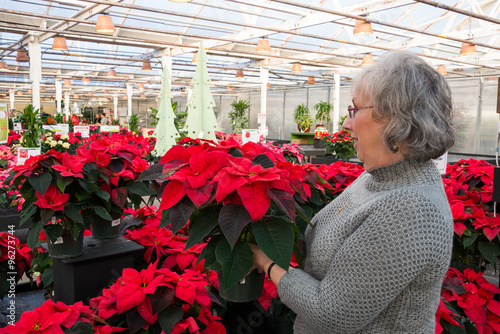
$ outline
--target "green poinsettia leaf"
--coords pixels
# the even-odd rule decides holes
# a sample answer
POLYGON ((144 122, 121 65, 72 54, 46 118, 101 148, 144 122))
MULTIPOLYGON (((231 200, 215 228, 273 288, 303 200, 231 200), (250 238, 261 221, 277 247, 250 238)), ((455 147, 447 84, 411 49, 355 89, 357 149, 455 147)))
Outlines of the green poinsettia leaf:
POLYGON ((222 207, 220 212, 219 219, 219 223, 220 227, 231 247, 232 250, 240 236, 241 232, 245 226, 252 222, 251 216, 250 215, 243 205, 233 204, 235 203, 230 203, 222 207))
POLYGON ((181 320, 184 314, 184 312, 181 307, 174 306, 166 309, 159 313, 158 320, 162 330, 166 333, 171 333, 175 325, 176 324, 181 320))
POLYGON ((190 219, 189 230, 189 237, 186 243, 185 249, 188 249, 200 242, 204 238, 209 235, 212 230, 218 225, 218 212, 214 210, 202 214, 196 215, 192 215, 190 219))
POLYGON ((164 310, 170 303, 173 299, 175 294, 175 290, 166 286, 158 286, 155 291, 154 294, 150 295, 149 298, 153 314, 156 314, 164 310))
POLYGON ((106 191, 100 188, 95 191, 95 194, 101 198, 105 201, 107 202, 110 198, 110 194, 106 191))
POLYGON ((35 249, 39 242, 40 234, 42 230, 44 224, 40 221, 38 221, 31 226, 28 232, 27 244, 31 249, 35 249))
POLYGON ((161 177, 162 173, 162 170, 164 165, 161 163, 156 163, 145 170, 143 171, 137 180, 140 181, 150 181, 155 180, 161 177))
POLYGON ((31 205, 27 211, 25 211, 23 210, 21 214, 21 219, 19 225, 20 226, 21 226, 33 216, 37 210, 37 207, 33 205, 32 206, 31 205))
POLYGON ((64 208, 64 213, 72 220, 80 224, 83 224, 83 219, 79 211, 76 207, 69 205, 65 207, 64 208))
POLYGON ((44 224, 50 220, 54 215, 54 212, 56 211, 49 209, 42 209, 40 213, 40 217, 43 224, 44 224))
POLYGON ((471 333, 466 331, 465 327, 459 327, 454 325, 450 323, 445 320, 440 321, 440 323, 446 331, 445 333, 448 334, 464 334, 471 333))
POLYGON ((277 217, 270 217, 256 222, 253 224, 252 229, 253 234, 258 244, 264 253, 280 267, 284 269, 288 269, 291 260, 295 235, 293 229, 292 224, 281 218, 277 217))
POLYGON ((196 263, 197 265, 201 260, 205 259, 204 266, 207 271, 208 270, 221 271, 222 267, 220 263, 216 260, 216 248, 219 242, 225 238, 221 235, 215 235, 210 239, 208 243, 203 249, 196 263))
POLYGON ((481 254, 487 261, 495 266, 496 266, 496 260, 497 258, 500 254, 500 246, 495 244, 491 244, 486 242, 481 242, 478 244, 478 248, 481 254))
POLYGON ((95 332, 93 328, 92 324, 79 321, 77 321, 72 327, 68 329, 66 327, 64 333, 67 334, 91 334, 95 332))
POLYGON ((96 214, 102 218, 108 220, 108 221, 112 221, 113 219, 111 215, 109 214, 105 208, 101 206, 98 206, 94 208, 96 214))
MULTIPOLYGON (((49 285, 53 284, 53 268, 50 264, 50 267, 46 269, 42 275, 41 280, 44 286, 51 286, 49 285)), ((48 256, 49 261, 52 258, 48 256)))
POLYGON ((126 186, 127 190, 132 193, 136 194, 140 196, 147 196, 151 195, 151 194, 147 186, 142 182, 138 181, 139 182, 128 183, 126 186))
POLYGON ((118 158, 112 158, 110 162, 107 167, 113 171, 113 172, 118 173, 122 171, 125 166, 125 164, 123 160, 118 158))
POLYGON ((63 232, 63 228, 62 225, 58 224, 52 224, 44 226, 44 230, 48 238, 52 243, 56 242, 58 238, 62 236, 63 232))
POLYGON ((37 175, 33 174, 30 174, 28 178, 29 182, 37 192, 43 195, 48 188, 51 183, 52 179, 52 177, 50 173, 44 173, 42 174, 37 175))
POLYGON ((136 307, 129 309, 126 313, 126 318, 127 326, 129 330, 129 333, 135 333, 140 330, 143 326, 147 324, 147 321, 141 316, 136 307))
POLYGON ((73 179, 69 177, 61 177, 56 180, 57 186, 61 193, 64 193, 66 186, 72 183, 73 181, 73 179))
POLYGON ((261 167, 265 169, 267 168, 271 168, 275 166, 275 165, 271 159, 266 155, 264 154, 259 154, 252 160, 252 164, 254 165, 258 165, 263 166, 261 167))
MULTIPOLYGON (((171 226, 172 234, 176 234, 180 229, 186 225, 195 209, 195 204, 186 197, 188 196, 184 196, 178 203, 169 210, 169 215, 171 226)), ((162 219, 163 221, 163 216, 162 219)))
POLYGON ((235 285, 245 277, 250 271, 254 264, 253 253, 250 247, 246 242, 238 241, 232 250, 227 240, 223 239, 218 244, 216 248, 216 256, 217 260, 222 266, 222 271, 224 284, 224 288, 228 289, 235 285))
POLYGON ((243 156, 240 150, 237 149, 233 147, 228 151, 228 155, 229 154, 234 157, 243 157, 243 156))
POLYGON ((266 189, 266 191, 272 201, 287 214, 287 215, 294 223, 295 219, 295 201, 292 195, 282 190, 278 189, 266 189))

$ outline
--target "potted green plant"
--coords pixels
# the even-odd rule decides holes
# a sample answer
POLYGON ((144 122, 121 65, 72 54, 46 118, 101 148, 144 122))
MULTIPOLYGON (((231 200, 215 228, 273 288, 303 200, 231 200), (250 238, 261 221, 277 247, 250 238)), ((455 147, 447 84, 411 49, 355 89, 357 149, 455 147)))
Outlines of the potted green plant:
POLYGON ((323 120, 328 121, 326 122, 330 121, 331 117, 330 116, 330 112, 333 108, 333 107, 330 103, 322 101, 321 101, 314 106, 315 110, 316 108, 316 112, 315 119, 320 123, 316 126, 324 126, 323 124, 323 120))
POLYGON ((248 100, 236 100, 231 103, 232 111, 229 112, 229 118, 231 122, 231 129, 233 133, 241 133, 242 129, 247 128, 248 124, 248 118, 247 114, 250 108, 250 104, 248 100))
POLYGON ((293 116, 295 123, 297 123, 298 128, 299 132, 308 132, 310 131, 310 127, 314 121, 313 120, 312 118, 309 110, 305 104, 300 104, 295 108, 293 116))
POLYGON ((40 139, 43 132, 41 116, 38 108, 36 111, 31 103, 25 107, 24 112, 19 112, 18 118, 26 130, 23 134, 21 140, 21 145, 24 147, 36 147, 40 146, 40 139))
POLYGON ((321 138, 325 143, 327 150, 331 152, 334 157, 339 160, 347 161, 350 157, 354 157, 356 155, 356 151, 354 148, 354 141, 351 137, 350 131, 342 130, 331 135, 326 135, 321 138))
POLYGON ((135 133, 139 133, 139 119, 137 114, 134 114, 130 116, 128 122, 130 132, 131 131, 135 133))

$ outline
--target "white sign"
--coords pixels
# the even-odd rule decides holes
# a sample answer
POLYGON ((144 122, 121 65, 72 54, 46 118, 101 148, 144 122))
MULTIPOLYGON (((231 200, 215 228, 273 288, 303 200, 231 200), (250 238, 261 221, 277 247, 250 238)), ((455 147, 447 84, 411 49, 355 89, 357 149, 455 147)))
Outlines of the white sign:
POLYGON ((22 131, 22 124, 19 122, 15 122, 17 123, 13 123, 13 130, 16 131, 22 131))
POLYGON ((155 131, 155 128, 143 128, 142 131, 142 135, 144 138, 148 138, 152 136, 153 135, 149 135, 148 132, 153 131, 155 131))
POLYGON ((120 126, 118 125, 101 125, 100 128, 100 132, 119 132, 120 130, 120 126))
POLYGON ((7 105, 5 104, 1 104, 0 107, 0 143, 7 143, 8 141, 9 132, 8 121, 8 114, 7 105))
POLYGON ((242 132, 242 140, 243 144, 247 143, 248 142, 259 142, 260 140, 260 133, 258 129, 243 129, 242 132))
POLYGON ((58 124, 56 125, 42 125, 42 128, 49 131, 53 132, 57 134, 68 134, 69 132, 69 124, 58 124))
POLYGON ((82 138, 89 138, 90 130, 90 126, 86 125, 76 125, 74 126, 74 130, 75 134, 77 132, 81 133, 82 138))
POLYGON ((440 157, 434 160, 433 161, 438 169, 442 175, 446 174, 447 160, 447 158, 448 152, 447 152, 440 157))
POLYGON ((266 122, 266 114, 258 114, 258 118, 257 122, 260 124, 265 124, 266 122))
POLYGON ((26 160, 33 156, 40 155, 41 151, 40 147, 18 147, 17 158, 18 158, 17 165, 22 165, 24 164, 26 160))

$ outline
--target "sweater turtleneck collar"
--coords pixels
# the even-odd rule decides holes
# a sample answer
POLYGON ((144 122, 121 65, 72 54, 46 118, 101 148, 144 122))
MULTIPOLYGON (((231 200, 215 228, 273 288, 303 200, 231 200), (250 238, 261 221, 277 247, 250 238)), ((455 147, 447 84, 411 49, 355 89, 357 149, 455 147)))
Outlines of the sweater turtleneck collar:
POLYGON ((419 180, 424 180, 434 179, 440 182, 440 176, 435 164, 431 160, 424 162, 417 162, 413 160, 403 160, 387 165, 368 170, 367 173, 372 176, 372 181, 377 183, 382 182, 388 182, 390 183, 395 182, 399 183, 406 179, 412 183, 419 180))

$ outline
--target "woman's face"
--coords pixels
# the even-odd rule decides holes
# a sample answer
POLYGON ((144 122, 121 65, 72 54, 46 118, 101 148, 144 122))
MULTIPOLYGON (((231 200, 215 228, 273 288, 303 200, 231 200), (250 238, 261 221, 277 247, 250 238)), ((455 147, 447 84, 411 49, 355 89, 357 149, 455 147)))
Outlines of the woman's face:
MULTIPOLYGON (((378 123, 372 117, 373 108, 365 108, 359 110, 353 114, 353 118, 347 117, 343 124, 343 128, 351 131, 351 135, 354 140, 354 148, 356 149, 358 159, 364 163, 364 168, 368 170, 386 165, 404 159, 400 151, 393 153, 385 144, 383 140, 383 132, 387 122, 378 123)), ((372 101, 362 97, 355 91, 352 101, 355 108, 360 108, 373 106, 372 101)))

